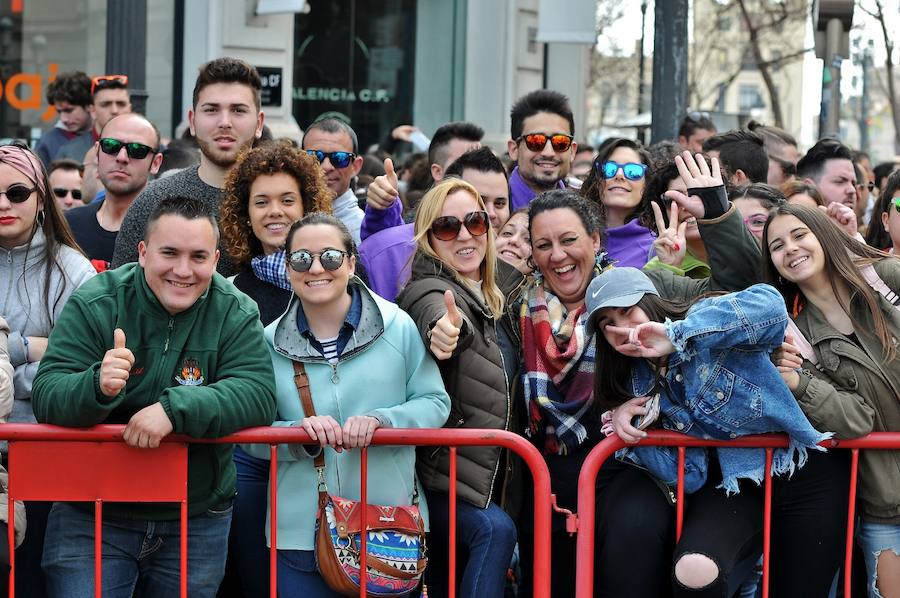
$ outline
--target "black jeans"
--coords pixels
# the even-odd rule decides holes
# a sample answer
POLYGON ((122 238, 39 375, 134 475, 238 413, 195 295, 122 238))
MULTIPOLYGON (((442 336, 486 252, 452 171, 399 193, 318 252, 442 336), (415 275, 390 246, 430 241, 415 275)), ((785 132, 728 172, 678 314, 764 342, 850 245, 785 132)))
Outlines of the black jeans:
MULTIPOLYGON (((845 540, 849 485, 849 455, 846 450, 827 453, 809 450, 807 463, 790 477, 780 476, 773 479, 772 498, 770 574, 770 596, 827 596, 833 580, 841 565, 845 540)), ((716 581, 700 590, 687 589, 674 581, 675 596, 708 597, 728 597, 741 581, 731 575, 738 563, 758 557, 762 551, 764 500, 764 489, 751 483, 741 483, 741 493, 729 497, 715 487, 722 478, 711 459, 710 482, 687 500, 683 533, 675 552, 675 560, 685 554, 694 553, 709 556, 717 565, 721 574, 716 581)))
MULTIPOLYGON (((674 510, 660 485, 642 470, 610 458, 598 472, 596 503, 596 530, 594 560, 594 596, 607 598, 664 598, 670 595, 670 576, 674 538, 674 510)), ((551 541, 551 567, 552 597, 557 598, 571 598, 575 593, 576 538, 565 532, 563 519, 555 514, 555 523, 551 541)), ((520 533, 520 553, 523 564, 523 583, 518 595, 530 596, 532 585, 530 561, 533 553, 533 536, 530 530, 520 533)), ((554 479, 553 491, 557 494, 558 504, 575 511, 574 492, 559 492, 560 484, 554 479)), ((577 478, 577 470, 570 482, 573 491, 577 478)), ((533 516, 533 509, 523 509, 527 516, 533 516)))

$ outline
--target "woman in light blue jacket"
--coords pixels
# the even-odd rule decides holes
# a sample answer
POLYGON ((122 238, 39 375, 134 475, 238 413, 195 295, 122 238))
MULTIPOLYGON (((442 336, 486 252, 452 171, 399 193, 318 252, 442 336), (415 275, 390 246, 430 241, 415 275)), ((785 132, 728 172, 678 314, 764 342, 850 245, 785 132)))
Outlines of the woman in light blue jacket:
MULTIPOLYGON (((427 353, 412 319, 395 305, 379 298, 354 277, 355 247, 349 232, 337 218, 315 212, 294 224, 287 235, 286 248, 288 275, 295 294, 286 313, 264 329, 270 345, 275 373, 279 419, 274 426, 302 426, 321 447, 294 445, 280 447, 278 454, 278 596, 311 598, 338 596, 327 587, 315 568, 314 541, 317 505, 317 479, 312 457, 324 449, 326 481, 330 494, 356 500, 360 498, 360 461, 358 448, 369 445, 375 430, 381 427, 414 428, 442 427, 448 415, 450 402, 436 364, 427 353), (316 415, 306 418, 294 380, 293 361, 304 362, 316 415)), ((418 490, 415 478, 415 447, 377 446, 368 450, 369 504, 412 505, 418 490)), ((247 449, 261 458, 268 455, 267 448, 258 446, 247 449)), ((420 496, 419 505, 425 515, 425 502, 420 496)))
MULTIPOLYGON (((628 444, 638 443, 657 414, 663 428, 701 438, 724 440, 766 432, 784 432, 790 437, 790 447, 773 452, 773 489, 772 590, 775 595, 827 595, 840 561, 847 488, 827 472, 828 456, 812 448, 832 435, 817 431, 807 420, 769 354, 782 349, 788 318, 782 296, 770 285, 755 285, 739 292, 701 299, 689 305, 664 302, 645 273, 631 268, 613 268, 596 277, 587 289, 588 327, 597 333, 597 364, 594 393, 615 410, 602 418, 609 433, 616 433, 628 444)), ((692 493, 686 505, 684 531, 675 550, 674 596, 731 596, 741 583, 740 564, 754 564, 762 548, 762 488, 766 461, 764 449, 732 448, 705 449, 691 448, 686 450, 685 491, 692 493)), ((617 455, 646 468, 664 484, 674 486, 677 481, 677 451, 672 447, 637 445, 617 455)))

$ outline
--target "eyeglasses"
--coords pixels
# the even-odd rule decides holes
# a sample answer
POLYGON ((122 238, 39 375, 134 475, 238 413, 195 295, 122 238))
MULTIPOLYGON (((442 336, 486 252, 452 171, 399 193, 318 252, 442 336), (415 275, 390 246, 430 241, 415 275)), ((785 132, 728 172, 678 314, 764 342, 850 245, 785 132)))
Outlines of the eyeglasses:
POLYGON ((560 133, 549 135, 542 133, 531 133, 522 135, 516 139, 516 144, 520 143, 524 140, 527 148, 533 152, 541 152, 545 147, 548 140, 549 140, 554 151, 558 153, 565 152, 571 147, 574 137, 570 135, 560 133))
POLYGON ((328 248, 320 252, 314 253, 304 249, 299 250, 292 252, 289 256, 288 263, 293 270, 300 273, 309 271, 313 264, 315 258, 318 257, 322 268, 327 271, 334 271, 341 267, 345 257, 349 254, 344 251, 332 248, 328 248))
POLYGON ((900 213, 900 196, 896 196, 891 200, 894 206, 895 210, 899 213, 900 213))
POLYGON ((125 88, 128 84, 128 75, 104 75, 102 76, 96 76, 91 79, 91 95, 95 95, 96 91, 108 88, 125 88))
POLYGON ((157 150, 143 144, 135 142, 124 142, 111 138, 101 138, 99 141, 100 150, 109 155, 117 156, 124 146, 127 155, 130 159, 139 160, 144 158, 151 153, 156 154, 157 150))
POLYGON ((54 194, 57 198, 64 199, 70 192, 74 200, 82 200, 82 193, 80 189, 70 189, 58 187, 54 187, 52 190, 54 194))
POLYGON ((345 168, 349 166, 356 157, 355 153, 342 151, 326 152, 319 150, 306 150, 307 154, 317 159, 321 165, 327 157, 334 168, 345 168))
POLYGON ((709 112, 703 111, 692 111, 687 113, 686 118, 696 123, 702 120, 711 120, 709 112))
POLYGON ((861 183, 856 185, 857 189, 862 190, 862 189, 867 187, 869 192, 870 192, 874 191, 875 187, 875 185, 874 180, 873 182, 869 182, 865 184, 861 183))
POLYGON ((613 179, 621 168, 625 178, 632 181, 636 181, 643 178, 647 169, 647 165, 636 163, 619 163, 611 161, 606 161, 598 164, 598 169, 602 177, 606 179, 613 179))
POLYGON ((23 184, 14 184, 9 186, 5 192, 0 192, 0 196, 5 195, 11 203, 22 203, 28 200, 34 192, 35 188, 27 186, 23 184))
POLYGON ((765 214, 757 214, 744 218, 744 222, 747 228, 753 231, 757 232, 762 231, 765 226, 766 222, 769 216, 765 214))
POLYGON ((450 241, 455 240, 458 236, 462 226, 464 225, 469 233, 474 237, 485 235, 489 227, 489 214, 485 211, 474 211, 468 213, 464 216, 462 221, 454 216, 443 216, 434 220, 430 229, 435 238, 444 241, 450 241))

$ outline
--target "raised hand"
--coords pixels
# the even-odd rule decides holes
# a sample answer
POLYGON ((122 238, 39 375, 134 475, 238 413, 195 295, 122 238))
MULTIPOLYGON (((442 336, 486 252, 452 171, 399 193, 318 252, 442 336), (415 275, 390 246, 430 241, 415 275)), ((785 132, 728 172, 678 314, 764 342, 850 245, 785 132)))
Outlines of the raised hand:
POLYGON ((818 206, 834 223, 851 237, 855 237, 858 232, 858 227, 857 218, 854 210, 848 206, 838 202, 834 202, 827 206, 818 206))
POLYGON ((633 328, 607 325, 606 330, 614 333, 627 340, 614 348, 621 353, 634 357, 653 358, 665 356, 674 352, 674 346, 666 334, 664 324, 657 322, 645 322, 633 328))
POLYGON ((444 294, 444 299, 446 310, 444 314, 435 324, 430 332, 430 349, 435 358, 439 360, 445 360, 450 358, 457 345, 461 330, 463 320, 456 304, 452 290, 447 289, 444 294))
POLYGON ((130 375, 130 371, 134 364, 135 358, 133 354, 126 346, 126 336, 122 329, 117 328, 114 332, 114 347, 106 352, 100 366, 99 383, 101 392, 108 397, 114 397, 120 393, 125 386, 130 375))
POLYGON ((398 178, 394 170, 394 166, 391 158, 385 158, 384 163, 386 174, 378 176, 368 185, 366 198, 368 206, 377 210, 383 210, 389 207, 396 201, 399 196, 399 190, 398 178))
POLYGON ((684 259, 686 251, 686 222, 678 222, 679 207, 675 202, 671 202, 669 213, 669 226, 666 225, 660 208, 656 201, 650 201, 654 214, 658 235, 654 241, 653 246, 657 256, 662 263, 672 266, 680 266, 684 259))
MULTIPOLYGON (((713 157, 709 166, 702 154, 692 155, 689 151, 685 151, 675 157, 675 162, 680 175, 688 190, 721 188, 724 194, 724 185, 718 160, 713 157)), ((707 211, 704 200, 698 195, 694 194, 689 196, 676 190, 667 190, 665 195, 698 219, 703 219, 706 215, 707 211)), ((719 214, 711 215, 711 218, 719 214)), ((719 213, 724 213, 724 209, 719 213)))

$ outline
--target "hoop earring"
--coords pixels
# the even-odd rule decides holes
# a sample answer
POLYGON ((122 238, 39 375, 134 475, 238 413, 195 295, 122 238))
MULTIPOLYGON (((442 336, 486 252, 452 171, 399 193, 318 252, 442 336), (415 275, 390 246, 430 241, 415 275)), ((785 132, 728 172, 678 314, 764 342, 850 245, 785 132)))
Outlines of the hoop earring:
POLYGON ((43 227, 45 220, 45 213, 43 209, 41 209, 38 213, 36 217, 36 222, 39 227, 43 227))

